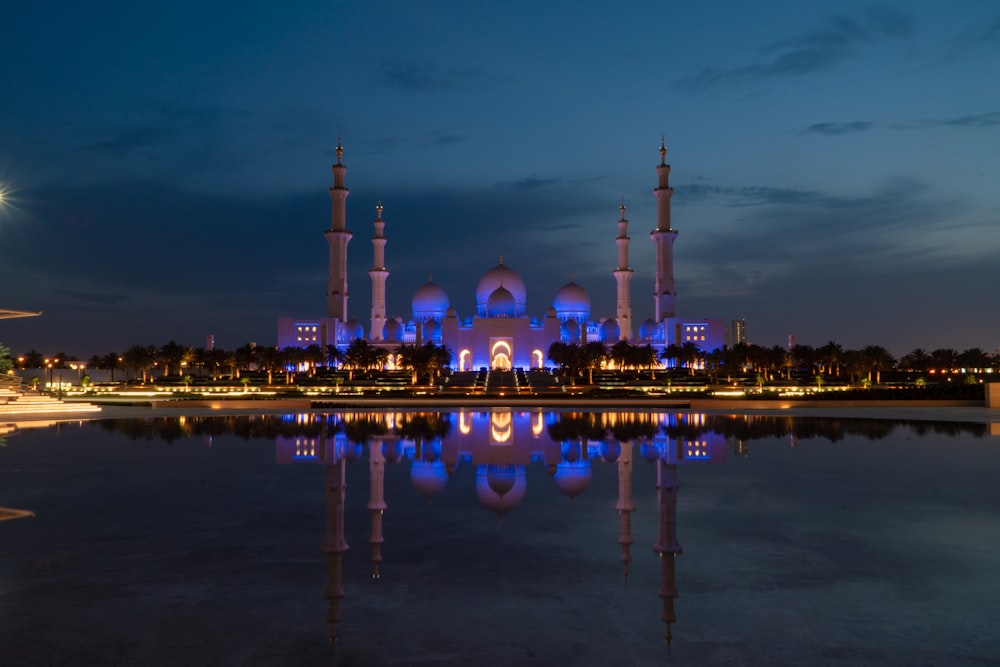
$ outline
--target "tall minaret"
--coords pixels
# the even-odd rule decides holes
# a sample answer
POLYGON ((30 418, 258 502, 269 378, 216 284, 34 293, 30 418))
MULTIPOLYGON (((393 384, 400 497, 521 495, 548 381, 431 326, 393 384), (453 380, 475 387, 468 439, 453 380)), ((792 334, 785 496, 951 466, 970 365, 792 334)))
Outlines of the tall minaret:
POLYGON ((630 282, 634 271, 629 267, 628 250, 630 239, 627 234, 628 221, 625 217, 626 206, 623 198, 620 208, 621 216, 618 222, 618 236, 616 240, 618 251, 618 262, 617 267, 613 273, 617 284, 617 304, 616 315, 620 333, 620 339, 627 340, 632 339, 632 318, 630 294, 630 282))
POLYGON ((631 522, 631 515, 635 508, 632 490, 632 481, 633 471, 632 460, 633 440, 620 441, 621 448, 618 460, 618 489, 619 493, 616 508, 620 516, 620 529, 619 542, 621 549, 621 558, 624 576, 628 577, 631 557, 630 550, 633 540, 631 522))
POLYGON ((385 223, 382 219, 383 208, 380 201, 376 208, 377 214, 374 224, 375 234, 372 239, 373 249, 373 268, 368 271, 372 281, 372 298, 370 340, 379 341, 383 340, 383 331, 386 320, 386 281, 390 272, 385 268, 384 253, 386 242, 384 234, 385 223))
POLYGON ((329 243, 330 255, 327 297, 328 317, 337 318, 342 323, 347 320, 348 304, 347 269, 347 247, 353 235, 346 228, 346 201, 349 191, 344 185, 344 176, 347 168, 342 162, 343 149, 339 137, 336 150, 337 162, 332 168, 335 185, 328 190, 332 201, 332 227, 324 233, 329 243))
POLYGON ((655 245, 656 266, 654 296, 655 321, 659 324, 664 319, 675 315, 674 301, 676 296, 673 271, 672 248, 678 232, 671 227, 670 214, 670 201, 674 190, 669 185, 670 166, 665 161, 667 151, 664 140, 661 139, 660 155, 661 163, 657 167, 658 187, 653 190, 657 200, 657 227, 650 235, 655 245))
POLYGON ((672 624, 677 621, 673 602, 678 596, 676 585, 675 557, 683 551, 677 537, 676 505, 677 501, 677 466, 659 458, 656 463, 657 467, 657 494, 659 527, 658 538, 652 550, 660 556, 661 566, 661 582, 659 596, 663 602, 662 619, 666 626, 665 640, 669 648, 672 639, 672 624))

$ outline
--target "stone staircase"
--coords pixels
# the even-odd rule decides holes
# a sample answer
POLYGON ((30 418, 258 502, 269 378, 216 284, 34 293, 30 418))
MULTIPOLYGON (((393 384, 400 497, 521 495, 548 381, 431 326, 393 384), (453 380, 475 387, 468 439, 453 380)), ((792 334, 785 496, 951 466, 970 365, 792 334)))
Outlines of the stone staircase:
POLYGON ((66 402, 45 394, 33 393, 26 393, 19 390, 20 380, 12 381, 6 376, 0 384, 0 416, 7 415, 43 414, 58 413, 70 413, 74 414, 99 412, 102 407, 83 402, 66 402))

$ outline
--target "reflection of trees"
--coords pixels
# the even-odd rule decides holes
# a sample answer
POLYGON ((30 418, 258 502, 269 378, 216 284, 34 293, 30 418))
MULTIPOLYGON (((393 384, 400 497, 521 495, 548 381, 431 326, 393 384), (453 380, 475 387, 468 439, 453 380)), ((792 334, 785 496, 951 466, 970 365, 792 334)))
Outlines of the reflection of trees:
MULTIPOLYGON (((557 420, 547 426, 548 434, 554 441, 581 440, 596 441, 604 439, 608 433, 621 442, 652 437, 660 428, 671 438, 694 440, 706 433, 714 433, 744 441, 794 436, 800 439, 820 438, 836 442, 850 436, 880 441, 904 426, 916 435, 956 436, 965 434, 983 438, 989 432, 985 424, 932 421, 916 421, 831 417, 792 417, 786 416, 677 414, 670 416, 656 413, 602 412, 570 412, 557 414, 557 420)), ((343 413, 329 414, 311 413, 302 415, 252 415, 160 417, 92 421, 88 424, 107 431, 119 433, 131 440, 164 440, 168 442, 187 437, 233 435, 244 440, 299 436, 318 437, 343 431, 352 442, 363 444, 390 431, 387 415, 378 413, 343 413)), ((450 413, 403 413, 394 430, 400 437, 416 442, 429 441, 447 436, 451 431, 450 413)))

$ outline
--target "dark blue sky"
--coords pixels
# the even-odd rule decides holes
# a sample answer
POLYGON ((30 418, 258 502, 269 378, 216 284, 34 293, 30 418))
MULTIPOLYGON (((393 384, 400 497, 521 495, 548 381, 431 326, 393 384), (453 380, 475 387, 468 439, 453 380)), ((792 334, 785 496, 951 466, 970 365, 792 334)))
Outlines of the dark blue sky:
POLYGON ((655 168, 661 133, 666 135, 672 174, 679 316, 745 318, 752 343, 784 344, 791 333, 802 343, 883 344, 898 356, 915 348, 1000 346, 1000 188, 995 184, 1000 165, 1000 7, 994 2, 730 2, 707 3, 481 2, 124 3, 15 2, 5 5, 0 111, 0 178, 6 202, 0 214, 0 307, 45 311, 41 318, 0 321, 0 339, 17 353, 33 348, 82 356, 173 340, 200 347, 210 332, 224 349, 252 341, 275 344, 275 318, 324 316, 330 174, 338 134, 344 141, 351 243, 351 315, 368 324, 372 222, 379 198, 385 206, 390 315, 409 316, 409 296, 432 273, 462 317, 473 313, 475 282, 501 255, 528 283, 528 311, 539 317, 570 276, 590 291, 594 317, 613 315, 616 219, 622 196, 629 207, 635 320, 652 315, 652 245, 647 234, 655 226, 655 168))

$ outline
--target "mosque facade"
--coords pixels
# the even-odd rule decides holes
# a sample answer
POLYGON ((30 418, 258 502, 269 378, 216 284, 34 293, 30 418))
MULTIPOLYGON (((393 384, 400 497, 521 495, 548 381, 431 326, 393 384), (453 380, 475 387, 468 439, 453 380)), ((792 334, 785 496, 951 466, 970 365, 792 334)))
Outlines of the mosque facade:
POLYGON ((430 280, 413 292, 410 317, 388 316, 386 309, 386 290, 389 273, 385 259, 385 223, 380 202, 373 222, 371 284, 371 311, 366 334, 364 324, 348 315, 348 247, 353 235, 346 227, 346 187, 342 145, 338 140, 336 164, 332 168, 335 183, 329 190, 332 206, 331 227, 324 232, 329 248, 329 272, 327 284, 327 317, 313 319, 279 318, 277 336, 279 348, 335 345, 344 350, 358 339, 394 351, 399 345, 432 342, 450 349, 455 370, 531 368, 545 368, 547 351, 554 342, 579 343, 598 341, 609 346, 623 340, 661 350, 672 344, 692 343, 708 352, 729 344, 726 324, 722 318, 688 319, 676 318, 673 246, 679 232, 671 224, 670 205, 673 189, 669 184, 670 165, 666 163, 666 146, 661 142, 655 194, 657 202, 656 228, 649 234, 654 245, 654 317, 643 322, 636 330, 633 323, 631 285, 634 270, 629 265, 629 239, 625 203, 621 204, 616 236, 617 262, 612 274, 616 282, 616 312, 600 318, 592 317, 589 293, 572 280, 558 290, 542 317, 531 317, 526 311, 527 286, 519 274, 501 260, 482 275, 476 286, 476 312, 470 317, 460 318, 444 288, 430 280))

